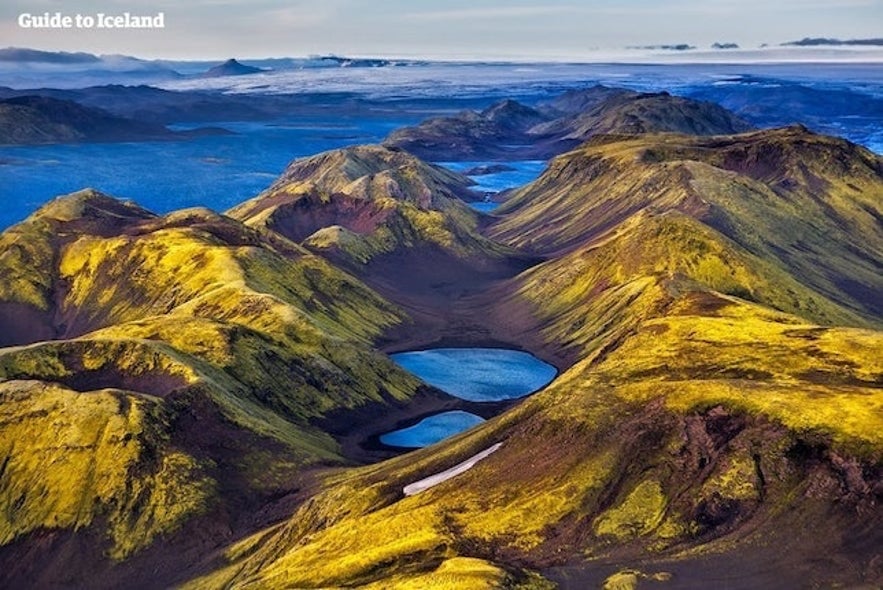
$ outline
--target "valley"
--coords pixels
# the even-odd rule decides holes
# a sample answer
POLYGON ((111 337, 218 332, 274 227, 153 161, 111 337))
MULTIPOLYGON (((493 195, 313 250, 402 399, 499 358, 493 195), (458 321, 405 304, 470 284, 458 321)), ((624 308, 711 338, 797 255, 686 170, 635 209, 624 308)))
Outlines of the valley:
POLYGON ((219 213, 201 206, 160 212, 89 189, 55 198, 0 234, 0 583, 10 587, 355 588, 528 588, 641 587, 871 587, 883 581, 883 511, 883 308, 883 159, 865 147, 797 125, 760 130, 722 107, 665 94, 586 87, 535 109, 510 100, 400 129, 377 143, 339 147, 293 160, 262 192, 219 213), (486 199, 475 183, 512 141, 528 142, 513 160, 551 159, 525 183, 492 196, 501 203, 487 213, 471 206, 486 199), (460 160, 489 167, 470 177, 420 158, 460 160), (442 435, 426 440, 413 426, 441 419, 442 435))

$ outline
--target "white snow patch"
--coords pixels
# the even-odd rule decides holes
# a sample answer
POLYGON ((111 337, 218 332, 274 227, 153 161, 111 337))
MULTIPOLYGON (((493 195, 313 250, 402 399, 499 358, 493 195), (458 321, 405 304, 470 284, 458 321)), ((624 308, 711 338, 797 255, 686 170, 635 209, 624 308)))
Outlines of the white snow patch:
POLYGON ((497 443, 466 460, 448 469, 412 483, 404 487, 403 490, 405 496, 411 496, 444 482, 469 470, 479 462, 498 450, 502 445, 502 443, 497 443))

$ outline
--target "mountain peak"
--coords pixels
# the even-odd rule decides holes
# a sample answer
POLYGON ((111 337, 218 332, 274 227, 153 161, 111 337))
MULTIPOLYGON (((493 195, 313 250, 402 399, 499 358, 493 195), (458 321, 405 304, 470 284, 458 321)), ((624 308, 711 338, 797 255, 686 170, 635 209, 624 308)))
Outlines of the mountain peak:
POLYGON ((417 178, 434 179, 440 186, 445 185, 448 196, 458 196, 470 200, 474 197, 467 188, 471 183, 468 179, 460 175, 426 163, 408 152, 398 148, 371 144, 347 147, 329 151, 314 156, 296 160, 289 165, 278 180, 270 187, 269 192, 287 187, 311 185, 325 192, 352 192, 350 185, 359 180, 385 174, 397 175, 401 173, 412 180, 417 178))
POLYGON ((48 219, 63 222, 67 222, 79 220, 141 220, 155 217, 154 214, 129 201, 121 201, 92 188, 87 188, 76 192, 59 196, 48 202, 34 213, 30 219, 48 219))
POLYGON ((245 75, 262 72, 263 69, 242 64, 234 58, 230 58, 222 64, 213 67, 203 73, 201 77, 215 77, 232 76, 245 75))
POLYGON ((506 128, 523 129, 542 122, 546 120, 544 116, 534 109, 511 99, 507 99, 490 106, 481 113, 481 117, 486 120, 506 128))

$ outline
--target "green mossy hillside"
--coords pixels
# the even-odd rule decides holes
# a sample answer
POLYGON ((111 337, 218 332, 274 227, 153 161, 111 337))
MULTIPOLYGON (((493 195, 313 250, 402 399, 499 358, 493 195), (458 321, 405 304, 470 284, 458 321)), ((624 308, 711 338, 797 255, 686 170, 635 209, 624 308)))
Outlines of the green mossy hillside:
POLYGON ((883 166, 875 155, 844 140, 813 134, 803 128, 795 127, 732 136, 701 138, 677 135, 647 135, 634 138, 612 137, 596 138, 577 150, 556 158, 538 180, 519 191, 500 210, 502 217, 491 230, 491 235, 513 246, 547 254, 566 252, 598 240, 640 211, 655 216, 668 211, 679 211, 718 231, 743 249, 788 273, 800 283, 875 324, 883 313, 876 294, 883 291, 880 262, 883 257, 883 243, 878 224, 883 215, 883 166))
POLYGON ((0 475, 0 544, 8 544, 25 534, 43 529, 83 529, 100 522, 107 531, 106 551, 111 558, 122 559, 151 544, 156 538, 176 532, 189 519, 206 512, 217 501, 215 485, 198 459, 168 447, 165 433, 167 415, 158 399, 112 388, 81 393, 50 383, 12 380, 0 383, 0 475))
POLYGON ((416 391, 420 383, 371 347, 381 332, 408 319, 403 312, 353 277, 278 235, 261 234, 231 219, 203 210, 191 210, 160 217, 88 190, 56 201, 0 237, 10 244, 1 262, 14 272, 27 297, 18 297, 5 285, 3 305, 29 304, 47 328, 44 334, 15 323, 15 314, 3 314, 4 328, 15 329, 16 345, 0 349, 0 382, 8 391, 2 404, 9 417, 2 438, 3 483, 0 494, 6 520, 0 527, 1 544, 21 543, 45 530, 71 530, 106 540, 106 555, 118 560, 149 547, 162 535, 182 535, 205 517, 233 526, 243 517, 229 510, 298 487, 310 466, 346 463, 337 441, 322 428, 328 417, 404 404, 416 391))
POLYGON ((397 151, 373 147, 350 148, 295 162, 267 193, 224 216, 198 209, 158 216, 91 192, 62 198, 4 235, 0 266, 15 280, 0 300, 4 333, 12 335, 0 350, 0 541, 6 554, 37 562, 32 551, 69 539, 94 552, 77 563, 61 554, 70 581, 99 575, 102 587, 154 570, 158 585, 194 588, 356 587, 377 588, 551 588, 553 579, 589 580, 585 586, 715 579, 714 559, 740 564, 740 584, 765 588, 779 574, 813 587, 875 587, 881 582, 878 549, 883 543, 883 335, 876 293, 882 292, 883 238, 880 226, 883 179, 879 158, 844 141, 792 128, 732 136, 694 138, 678 135, 598 138, 554 160, 539 180, 517 192, 490 226, 460 200, 461 179, 397 151), (526 347, 561 360, 555 381, 479 426, 424 449, 368 465, 346 461, 338 431, 407 406, 421 386, 375 347, 413 341, 433 320, 464 339, 522 333, 526 347), (405 487, 494 448, 470 469, 416 494, 405 495, 405 487), (479 276, 480 264, 450 264, 450 260, 507 261, 496 275, 479 276))
MULTIPOLYGON (((378 584, 432 571, 435 564, 456 556, 480 557, 497 564, 518 564, 518 575, 574 560, 691 559, 691 554, 734 551, 799 531, 824 530, 824 535, 774 552, 777 562, 788 568, 825 554, 858 561, 853 573, 834 572, 835 579, 863 580, 861 572, 873 556, 869 553, 842 553, 853 541, 868 549, 879 539, 880 516, 874 509, 883 444, 883 397, 881 393, 883 339, 879 332, 819 327, 732 298, 713 316, 690 312, 695 293, 686 293, 676 300, 671 316, 644 322, 609 355, 581 360, 546 389, 509 412, 468 433, 422 451, 339 476, 250 553, 231 560, 236 566, 217 578, 193 581, 194 587, 216 587, 229 583, 251 588, 287 582, 303 587, 378 584), (504 446, 465 473, 414 496, 403 497, 403 486, 450 466, 499 441, 504 446)), ((810 577, 823 581, 825 575, 815 571, 810 577)))
POLYGON ((431 249, 442 252, 456 260, 482 265, 512 254, 509 250, 486 239, 478 232, 479 214, 465 203, 479 198, 469 190, 470 179, 439 167, 428 164, 401 150, 368 145, 346 148, 295 161, 269 189, 254 199, 232 209, 229 215, 251 226, 273 230, 316 251, 332 256, 357 268, 382 255, 406 255, 431 249))
POLYGON ((780 265, 753 254, 712 228, 681 212, 671 211, 658 214, 641 211, 590 244, 534 267, 512 280, 507 288, 509 301, 527 301, 534 311, 536 326, 550 344, 569 351, 572 359, 595 353, 620 340, 644 320, 669 313, 679 295, 693 291, 694 306, 702 312, 714 313, 714 308, 728 304, 726 297, 757 303, 772 309, 801 316, 807 320, 830 325, 873 325, 862 317, 797 280, 780 265))

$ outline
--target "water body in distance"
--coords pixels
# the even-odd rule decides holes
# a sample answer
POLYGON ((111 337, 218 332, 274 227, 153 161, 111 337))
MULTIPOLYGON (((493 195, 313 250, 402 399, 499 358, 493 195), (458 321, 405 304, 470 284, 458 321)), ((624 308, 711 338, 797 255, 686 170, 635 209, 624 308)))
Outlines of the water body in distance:
POLYGON ((443 348, 437 349, 399 353, 390 356, 395 362, 427 383, 461 399, 477 402, 488 402, 519 398, 534 392, 548 384, 557 374, 556 368, 525 352, 506 349, 480 348, 443 348))
MULTIPOLYGON (((0 201, 5 205, 0 212, 0 231, 25 218, 52 197, 91 187, 119 198, 132 199, 145 208, 160 214, 186 207, 205 206, 220 212, 255 196, 272 183, 292 159, 350 145, 377 143, 395 128, 419 122, 424 116, 411 113, 391 113, 384 117, 365 118, 328 115, 327 120, 316 117, 269 122, 219 122, 210 124, 233 131, 233 135, 208 136, 186 141, 41 145, 37 146, 0 146, 0 201)), ((175 125, 175 129, 191 128, 199 125, 175 125)))
POLYGON ((482 418, 471 413, 457 410, 440 413, 426 418, 412 426, 381 435, 380 440, 384 445, 409 448, 419 448, 431 445, 465 430, 484 422, 482 418))
MULTIPOLYGON (((535 180, 546 168, 546 161, 540 160, 526 160, 522 161, 490 162, 475 161, 453 162, 441 162, 440 165, 456 172, 462 173, 479 168, 503 164, 508 169, 488 174, 470 175, 470 178, 477 183, 470 188, 475 191, 490 196, 502 191, 523 186, 535 180)), ((484 201, 469 203, 473 208, 485 213, 490 213, 500 204, 489 199, 484 201)))

